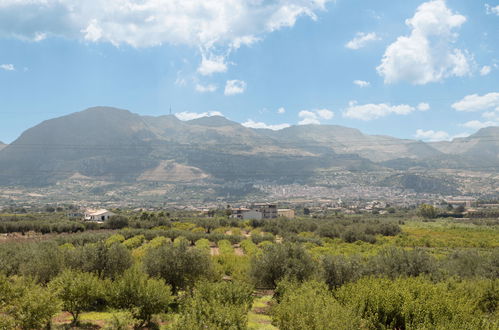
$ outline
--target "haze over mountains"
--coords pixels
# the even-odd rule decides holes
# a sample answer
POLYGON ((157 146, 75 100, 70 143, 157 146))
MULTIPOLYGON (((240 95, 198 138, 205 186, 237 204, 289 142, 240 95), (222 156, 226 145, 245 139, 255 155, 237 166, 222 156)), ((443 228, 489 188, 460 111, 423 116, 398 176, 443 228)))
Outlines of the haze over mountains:
POLYGON ((106 107, 96 107, 62 117, 45 121, 27 130, 16 140, 6 147, 0 143, 0 184, 34 186, 52 185, 69 178, 79 178, 117 182, 213 182, 250 181, 261 180, 282 183, 306 183, 336 171, 387 173, 391 175, 387 181, 385 176, 380 185, 423 186, 423 190, 453 192, 451 185, 425 181, 422 176, 408 176, 410 171, 418 169, 430 174, 434 170, 450 168, 454 169, 496 172, 499 168, 499 127, 486 128, 469 137, 456 139, 451 142, 426 143, 419 141, 399 139, 386 136, 366 135, 356 129, 331 125, 312 125, 294 126, 277 131, 248 128, 219 116, 205 117, 189 121, 181 121, 172 115, 156 117, 138 115, 125 110, 106 107))

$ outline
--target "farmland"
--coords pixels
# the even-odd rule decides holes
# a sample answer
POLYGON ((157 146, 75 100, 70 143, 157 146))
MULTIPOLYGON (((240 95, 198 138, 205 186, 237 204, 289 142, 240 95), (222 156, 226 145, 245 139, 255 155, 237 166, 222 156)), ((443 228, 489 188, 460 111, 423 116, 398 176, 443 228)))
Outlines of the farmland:
POLYGON ((499 325, 499 220, 491 218, 475 219, 427 219, 412 211, 402 210, 387 215, 331 215, 291 219, 239 220, 220 214, 210 218, 186 212, 116 210, 118 215, 102 225, 67 219, 63 212, 0 215, 0 328, 38 329, 49 325, 54 329, 82 328, 93 329, 159 328, 164 329, 446 329, 466 328, 496 329, 499 325))

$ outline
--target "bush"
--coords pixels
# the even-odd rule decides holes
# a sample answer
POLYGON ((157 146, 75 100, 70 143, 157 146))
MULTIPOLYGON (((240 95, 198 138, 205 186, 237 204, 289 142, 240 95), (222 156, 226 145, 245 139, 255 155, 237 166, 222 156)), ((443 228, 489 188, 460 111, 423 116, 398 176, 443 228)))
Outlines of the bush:
POLYGON ((406 250, 399 248, 390 248, 383 250, 370 260, 370 264, 368 268, 373 274, 381 274, 393 278, 401 276, 417 276, 425 274, 437 276, 437 267, 436 260, 422 249, 417 248, 413 250, 406 250))
MULTIPOLYGON (((478 310, 475 297, 465 295, 463 289, 458 283, 450 282, 434 283, 426 279, 420 278, 400 278, 393 281, 388 279, 380 278, 363 278, 357 282, 348 284, 340 288, 336 293, 338 300, 358 316, 366 321, 368 328, 382 329, 386 328, 399 329, 417 328, 428 329, 491 329, 494 325, 478 310)), ((474 286, 472 282, 465 284, 474 286)))

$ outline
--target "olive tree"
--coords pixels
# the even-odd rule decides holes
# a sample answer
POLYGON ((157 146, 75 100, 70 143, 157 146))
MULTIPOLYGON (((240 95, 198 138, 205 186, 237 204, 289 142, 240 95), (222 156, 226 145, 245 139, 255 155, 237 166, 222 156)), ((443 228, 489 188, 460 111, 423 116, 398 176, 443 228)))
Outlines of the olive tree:
POLYGON ((102 282, 95 274, 72 270, 66 270, 50 283, 50 287, 56 292, 58 297, 63 301, 63 309, 71 314, 73 318, 72 324, 78 324, 80 313, 91 308, 101 299, 105 296, 103 284, 102 282))

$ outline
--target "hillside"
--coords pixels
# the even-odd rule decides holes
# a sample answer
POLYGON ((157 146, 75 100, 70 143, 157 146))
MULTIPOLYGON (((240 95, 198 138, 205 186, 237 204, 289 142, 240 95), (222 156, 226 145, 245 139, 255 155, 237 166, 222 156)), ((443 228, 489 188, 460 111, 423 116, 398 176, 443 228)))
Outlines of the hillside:
POLYGON ((278 131, 248 128, 220 116, 206 117, 183 122, 171 115, 155 117, 138 115, 126 110, 107 107, 96 107, 65 116, 45 121, 25 131, 20 137, 0 151, 0 185, 46 186, 71 178, 127 183, 142 182, 159 182, 196 185, 210 183, 225 184, 230 182, 251 183, 262 181, 282 184, 295 183, 299 184, 330 182, 329 177, 345 171, 351 174, 352 182, 356 182, 356 173, 372 173, 368 183, 426 192, 456 192, 453 181, 440 182, 431 173, 442 169, 467 170, 481 167, 494 172, 499 166, 499 128, 495 127, 481 130, 470 137, 449 142, 432 143, 363 134, 360 130, 334 125, 312 125, 294 126, 278 131), (424 169, 425 175, 410 173, 413 169, 424 169))

